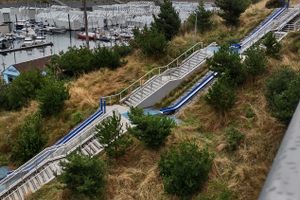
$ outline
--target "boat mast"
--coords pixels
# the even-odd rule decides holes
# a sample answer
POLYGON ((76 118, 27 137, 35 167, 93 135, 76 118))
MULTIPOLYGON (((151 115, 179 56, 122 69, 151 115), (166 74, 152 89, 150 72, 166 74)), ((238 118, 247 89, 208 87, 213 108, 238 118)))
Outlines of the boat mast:
POLYGON ((84 17, 85 32, 86 38, 86 45, 89 50, 89 39, 88 30, 88 26, 87 11, 86 4, 86 0, 83 0, 84 17))

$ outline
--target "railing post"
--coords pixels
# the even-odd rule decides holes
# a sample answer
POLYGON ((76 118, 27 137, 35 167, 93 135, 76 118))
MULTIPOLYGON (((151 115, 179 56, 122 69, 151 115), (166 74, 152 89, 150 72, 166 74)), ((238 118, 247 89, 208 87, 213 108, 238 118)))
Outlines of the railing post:
POLYGON ((104 113, 106 113, 106 100, 104 100, 104 113))

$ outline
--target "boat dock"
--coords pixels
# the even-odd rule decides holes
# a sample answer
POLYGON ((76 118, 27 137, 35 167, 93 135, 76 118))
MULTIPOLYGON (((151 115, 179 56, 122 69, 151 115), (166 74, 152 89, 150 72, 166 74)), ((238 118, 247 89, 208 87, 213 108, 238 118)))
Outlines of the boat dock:
POLYGON ((46 43, 37 45, 33 45, 28 47, 23 47, 11 49, 1 50, 0 53, 1 55, 5 55, 9 53, 20 51, 33 49, 36 48, 51 46, 52 48, 53 44, 52 42, 50 42, 46 43))

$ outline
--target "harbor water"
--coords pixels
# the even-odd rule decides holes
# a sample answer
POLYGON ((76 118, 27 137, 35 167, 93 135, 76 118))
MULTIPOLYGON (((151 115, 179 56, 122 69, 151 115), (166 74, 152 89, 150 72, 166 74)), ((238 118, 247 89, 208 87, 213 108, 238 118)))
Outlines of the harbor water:
MULTIPOLYGON (((6 55, 1 55, 0 53, 0 72, 4 71, 3 70, 11 65, 18 63, 27 61, 39 58, 46 56, 57 54, 62 51, 64 52, 68 50, 69 47, 72 47, 77 46, 75 47, 85 46, 86 42, 83 40, 78 39, 75 32, 68 32, 61 34, 45 35, 46 37, 46 42, 52 42, 54 46, 50 47, 50 46, 23 51, 19 51, 11 53, 9 53, 6 55)), ((114 46, 116 42, 104 42, 97 40, 95 41, 90 41, 90 48, 94 48, 99 46, 104 47, 102 46, 110 47, 114 46)), ((16 48, 20 47, 23 42, 22 40, 16 40, 13 44, 14 48, 16 48)))

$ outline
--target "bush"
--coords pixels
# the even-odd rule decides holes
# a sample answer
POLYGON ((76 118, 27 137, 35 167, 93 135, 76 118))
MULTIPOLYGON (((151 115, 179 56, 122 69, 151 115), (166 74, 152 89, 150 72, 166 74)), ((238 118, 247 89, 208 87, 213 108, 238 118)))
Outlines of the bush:
POLYGON ((225 20, 227 24, 232 25, 237 25, 239 22, 239 18, 242 13, 247 9, 251 2, 248 0, 216 0, 215 2, 216 6, 220 8, 222 11, 220 14, 221 17, 225 20))
POLYGON ((45 138, 43 137, 42 122, 41 116, 38 114, 33 114, 25 119, 24 123, 21 126, 15 143, 14 144, 13 153, 12 158, 17 161, 23 163, 35 156, 35 155, 41 151, 46 142, 45 138))
POLYGON ((6 89, 6 95, 5 99, 7 107, 7 109, 11 110, 15 110, 19 109, 27 104, 30 100, 36 96, 36 93, 38 89, 40 89, 43 83, 43 77, 40 73, 39 71, 30 71, 20 74, 6 89))
POLYGON ((131 141, 126 136, 122 136, 123 134, 121 119, 121 115, 117 116, 114 112, 112 117, 104 119, 101 123, 96 126, 97 136, 97 137, 99 141, 104 147, 107 153, 110 157, 116 158, 125 154, 125 152, 129 145, 131 141))
POLYGON ((133 127, 128 129, 129 133, 133 134, 136 137, 143 142, 148 146, 154 148, 156 148, 162 145, 167 137, 171 132, 171 127, 172 129, 175 125, 175 124, 174 120, 164 116, 156 116, 146 115, 144 114, 142 109, 136 108, 131 108, 131 110, 129 114, 129 118, 133 125, 136 125, 133 127))
POLYGON ((265 6, 265 7, 269 9, 274 8, 278 8, 283 6, 280 0, 268 0, 265 6))
POLYGON ((245 66, 241 63, 241 59, 239 54, 233 51, 227 46, 222 46, 219 50, 219 51, 214 54, 212 58, 208 59, 208 64, 210 65, 210 69, 213 71, 218 72, 220 76, 221 75, 223 74, 227 77, 229 81, 235 84, 242 84, 246 79, 246 71, 245 66))
POLYGON ((200 1, 197 9, 195 12, 197 13, 193 13, 189 18, 189 22, 194 25, 196 22, 196 15, 197 17, 197 30, 201 32, 202 33, 211 29, 213 24, 211 18, 213 14, 211 11, 206 11, 204 5, 203 1, 200 1))
POLYGON ((65 87, 63 82, 55 80, 52 78, 48 78, 42 88, 38 91, 37 98, 39 102, 39 107, 42 115, 45 116, 58 114, 62 109, 64 105, 65 100, 69 98, 69 94, 67 89, 65 87))
POLYGON ((232 151, 236 150, 242 141, 245 137, 245 135, 236 129, 232 127, 230 127, 230 128, 226 130, 226 135, 227 149, 231 151, 232 151))
POLYGON ((164 35, 167 40, 171 40, 179 31, 181 23, 179 16, 179 15, 173 7, 172 5, 172 1, 170 0, 164 0, 162 4, 160 4, 160 12, 157 17, 154 15, 153 14, 154 22, 153 24, 152 22, 152 27, 164 34, 164 35))
POLYGON ((122 57, 124 57, 128 55, 132 52, 133 48, 130 46, 123 45, 119 46, 117 45, 113 47, 113 51, 117 53, 122 57))
POLYGON ((137 46, 137 47, 141 49, 144 54, 148 56, 152 56, 156 57, 160 56, 165 53, 167 46, 167 42, 164 35, 162 33, 158 32, 156 28, 149 29, 146 27, 145 27, 142 32, 136 31, 135 32, 135 43, 137 46))
POLYGON ((294 112, 298 104, 300 97, 300 75, 295 73, 293 70, 285 68, 285 69, 280 70, 272 75, 267 81, 266 86, 266 91, 265 95, 267 99, 269 107, 273 115, 274 116, 286 124, 288 124, 293 115, 294 112))
POLYGON ((61 52, 59 55, 51 59, 51 63, 50 68, 54 73, 55 74, 61 73, 61 72, 67 75, 72 76, 80 74, 91 70, 95 68, 95 63, 94 56, 91 50, 90 50, 85 47, 79 47, 81 48, 74 47, 70 47, 65 53, 61 52))
POLYGON ((103 161, 96 157, 92 157, 86 156, 79 154, 75 153, 68 156, 66 161, 60 163, 62 167, 63 173, 57 178, 61 183, 65 184, 65 187, 74 193, 73 195, 78 197, 78 195, 84 195, 90 197, 102 197, 104 192, 106 171, 105 169, 105 165, 103 161))
POLYGON ((199 189, 201 189, 208 178, 208 174, 211 168, 212 162, 212 155, 205 149, 200 151, 195 144, 187 143, 182 143, 175 147, 173 147, 165 154, 161 155, 161 158, 159 162, 159 166, 160 174, 162 177, 165 190, 167 193, 174 194, 181 196, 188 196, 190 195, 199 189))
POLYGON ((267 60, 263 51, 258 48, 254 47, 251 47, 248 51, 247 49, 246 56, 247 56, 244 62, 246 68, 247 74, 249 74, 252 79, 253 79, 257 76, 262 74, 266 70, 267 60))
POLYGON ((118 52, 111 49, 109 49, 105 47, 100 47, 96 49, 94 53, 94 60, 95 64, 93 64, 99 68, 107 67, 113 69, 117 68, 117 67, 121 66, 120 56, 118 52))
POLYGON ((224 112, 228 111, 229 110, 234 106, 236 100, 236 96, 235 91, 232 85, 228 83, 228 82, 224 76, 218 79, 208 91, 208 92, 205 97, 205 100, 218 111, 224 114, 224 112))
POLYGON ((80 111, 77 111, 71 115, 72 126, 74 126, 78 124, 84 120, 84 116, 83 115, 80 111))
POLYGON ((267 55, 272 57, 275 58, 280 58, 280 54, 279 53, 281 49, 281 45, 276 39, 273 33, 271 32, 269 32, 265 37, 263 41, 263 44, 266 48, 266 53, 267 55))

